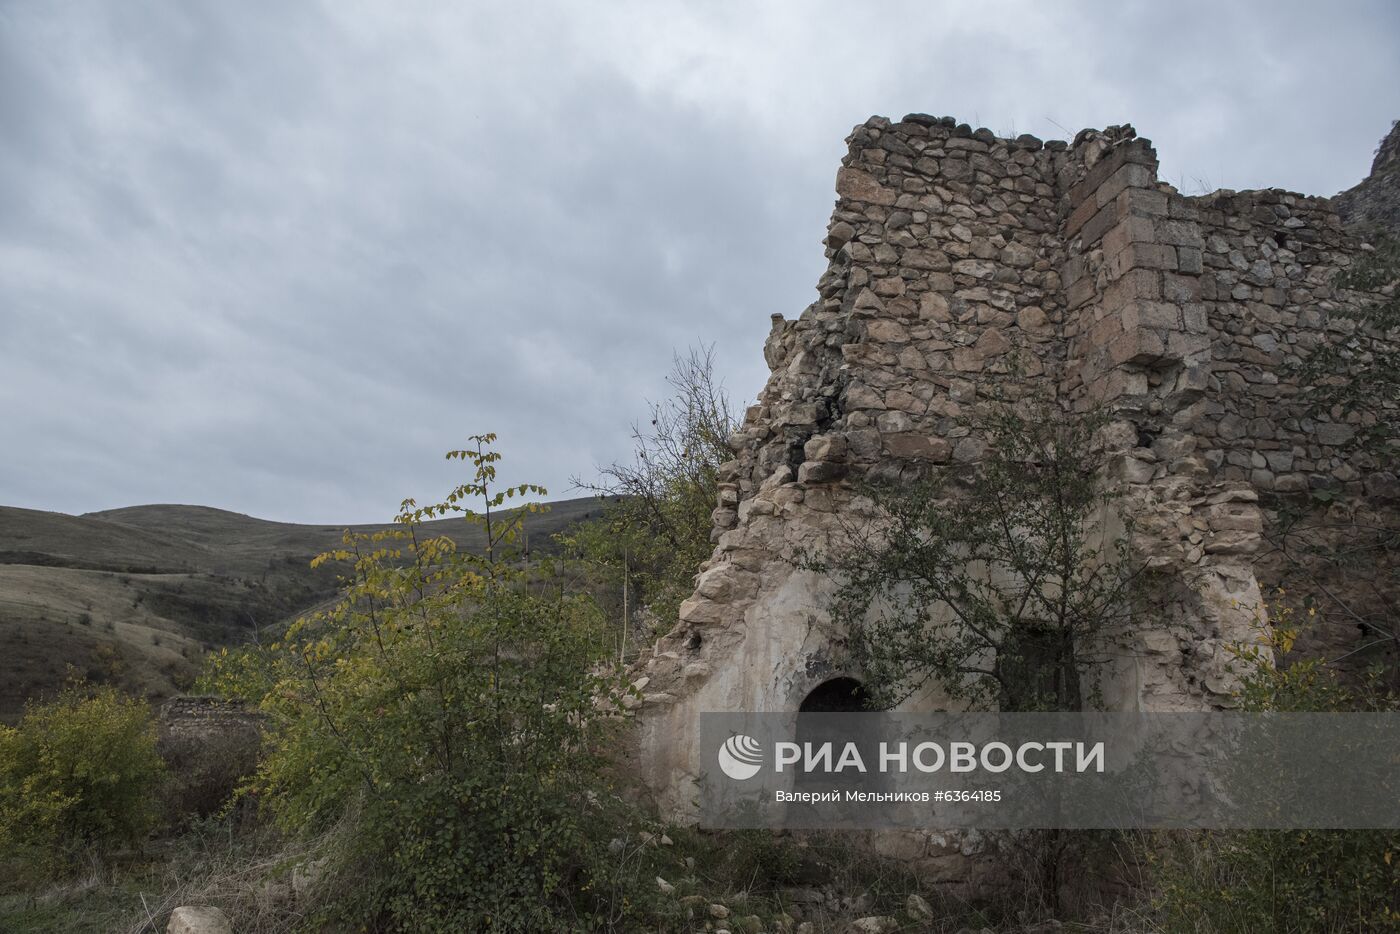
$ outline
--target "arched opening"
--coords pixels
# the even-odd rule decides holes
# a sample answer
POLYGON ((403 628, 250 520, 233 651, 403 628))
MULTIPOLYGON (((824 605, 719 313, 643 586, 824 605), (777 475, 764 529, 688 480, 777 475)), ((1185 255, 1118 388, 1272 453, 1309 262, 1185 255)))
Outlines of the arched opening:
MULTIPOLYGON (((854 742, 867 767, 873 766, 878 755, 879 725, 867 721, 874 718, 859 718, 866 723, 855 729, 849 717, 823 716, 829 714, 871 713, 870 698, 862 683, 856 678, 841 676, 824 681, 809 692, 800 703, 795 738, 800 749, 817 748, 830 744, 837 758, 850 742, 854 742)), ((882 786, 881 777, 848 769, 839 772, 821 771, 799 771, 794 777, 794 788, 799 790, 868 789, 882 786)))
POLYGON ((807 694, 799 706, 799 713, 850 712, 861 712, 870 710, 869 698, 862 684, 857 679, 843 676, 831 679, 820 684, 807 694))

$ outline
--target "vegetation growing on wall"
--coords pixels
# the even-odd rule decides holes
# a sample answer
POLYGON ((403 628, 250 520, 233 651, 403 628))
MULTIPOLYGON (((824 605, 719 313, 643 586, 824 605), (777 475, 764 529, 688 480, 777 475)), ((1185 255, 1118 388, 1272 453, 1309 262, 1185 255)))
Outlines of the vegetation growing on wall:
POLYGON ((1106 424, 1104 416, 1071 414, 1042 398, 994 402, 966 425, 987 440, 987 454, 977 469, 936 468, 918 482, 868 485, 874 516, 868 523, 847 523, 843 539, 827 553, 806 555, 804 566, 836 577, 840 584, 830 608, 834 618, 850 635, 850 645, 877 706, 890 706, 933 684, 951 696, 1012 711, 1078 709, 1087 698, 1078 676, 1095 662, 1092 640, 1128 619, 1138 569, 1127 550, 1126 537, 1095 534, 1093 520, 1111 507, 1116 495, 1103 478, 1104 459, 1094 434, 1106 424))

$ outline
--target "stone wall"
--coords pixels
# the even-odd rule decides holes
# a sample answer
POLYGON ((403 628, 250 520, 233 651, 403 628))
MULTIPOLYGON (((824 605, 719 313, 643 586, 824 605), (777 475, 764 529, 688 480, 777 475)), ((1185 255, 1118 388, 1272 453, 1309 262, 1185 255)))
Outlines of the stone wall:
POLYGON ((157 749, 170 771, 170 784, 163 795, 173 819, 183 820, 192 815, 205 816, 218 812, 228 803, 241 782, 255 771, 262 742, 264 716, 237 703, 206 696, 179 696, 167 700, 159 709, 157 749))
MULTIPOLYGON (((1332 277, 1358 250, 1324 200, 1274 190, 1186 198, 1156 179, 1156 152, 1128 126, 1081 132, 1072 145, 1025 136, 1010 140, 945 119, 912 114, 896 124, 878 116, 855 128, 836 180, 837 200, 825 241, 829 267, 818 284, 819 299, 794 321, 776 315, 764 351, 772 376, 731 442, 737 457, 724 468, 714 531, 716 546, 677 622, 638 671, 641 770, 665 811, 682 818, 692 812, 694 778, 705 765, 696 740, 697 714, 711 710, 796 710, 809 691, 836 675, 858 676, 823 608, 832 584, 793 565, 797 548, 819 546, 846 520, 867 514, 856 483, 866 477, 914 477, 932 465, 976 464, 985 446, 956 417, 992 389, 1013 396, 1033 384, 1068 406, 1110 405, 1114 476, 1135 519, 1133 545, 1153 570, 1163 624, 1133 632, 1106 674, 1106 697, 1111 709, 1204 709, 1231 704, 1227 645, 1254 640, 1267 620, 1256 566, 1264 520, 1259 497, 1296 493, 1335 479, 1358 496, 1395 478, 1346 454, 1347 419, 1313 422, 1304 417, 1279 365, 1325 333, 1332 277)), ((965 839, 927 834, 894 838, 892 850, 945 877, 966 870, 965 839)), ((908 702, 911 709, 940 709, 949 701, 930 692, 908 702)))

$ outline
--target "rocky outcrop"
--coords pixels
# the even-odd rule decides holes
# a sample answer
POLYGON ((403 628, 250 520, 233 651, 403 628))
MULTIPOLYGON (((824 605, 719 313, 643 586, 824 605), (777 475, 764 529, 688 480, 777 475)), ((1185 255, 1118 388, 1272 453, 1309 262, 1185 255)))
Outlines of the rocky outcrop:
POLYGON ((1337 212, 1347 226, 1358 230, 1379 229, 1400 237, 1400 121, 1397 121, 1378 148, 1368 177, 1356 186, 1335 196, 1332 201, 1337 212))

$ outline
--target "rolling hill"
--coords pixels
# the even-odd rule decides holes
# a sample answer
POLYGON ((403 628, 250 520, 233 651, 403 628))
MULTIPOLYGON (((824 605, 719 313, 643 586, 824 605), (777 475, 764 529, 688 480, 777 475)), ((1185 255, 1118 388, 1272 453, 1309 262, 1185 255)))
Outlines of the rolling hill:
MULTIPOLYGON (((15 720, 27 699, 51 692, 73 673, 161 699, 189 687, 203 653, 212 647, 240 643, 280 624, 335 594, 336 572, 333 568, 310 569, 311 558, 339 545, 345 526, 281 523, 206 506, 146 505, 75 515, 0 506, 0 722, 15 720)), ((527 517, 526 527, 534 552, 555 551, 554 534, 602 513, 600 500, 590 497, 551 503, 549 511, 527 517)), ((480 547, 480 534, 457 518, 424 523, 431 533, 451 535, 462 547, 480 547)), ((356 525, 355 531, 372 532, 388 525, 356 525)))

